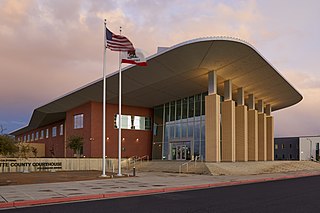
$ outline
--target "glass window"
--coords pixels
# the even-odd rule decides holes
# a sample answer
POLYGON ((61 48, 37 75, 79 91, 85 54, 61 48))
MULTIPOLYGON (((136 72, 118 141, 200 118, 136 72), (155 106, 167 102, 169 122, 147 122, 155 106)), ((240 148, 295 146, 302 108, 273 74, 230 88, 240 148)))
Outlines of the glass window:
POLYGON ((43 139, 44 137, 44 130, 41 130, 40 135, 40 139, 43 139))
POLYGON ((27 142, 31 141, 30 140, 30 135, 28 134, 27 138, 27 142))
POLYGON ((286 148, 285 147, 284 143, 283 145, 282 143, 282 149, 286 148))
POLYGON ((166 103, 165 106, 165 122, 168 122, 169 120, 169 103, 166 103))
POLYGON ((205 141, 205 121, 202 121, 201 124, 201 141, 205 141))
POLYGON ((151 130, 151 122, 152 122, 150 117, 145 117, 145 130, 151 130))
POLYGON ((64 131, 63 127, 63 124, 60 124, 60 135, 63 135, 63 129, 64 131))
POLYGON ((31 141, 34 141, 34 133, 32 133, 31 136, 31 141))
POLYGON ((52 128, 52 137, 56 137, 57 133, 57 127, 56 126, 52 128))
POLYGON ((174 128, 175 130, 174 126, 175 127, 172 123, 170 126, 169 124, 169 129, 170 127, 169 132, 170 130, 169 134, 169 138, 172 139, 174 138, 174 128))
POLYGON ((202 108, 201 112, 202 110, 201 115, 205 115, 205 95, 206 97, 207 93, 202 93, 202 107, 200 108, 202 108))
POLYGON ((194 117, 194 96, 190 96, 192 97, 189 97, 189 110, 188 117, 190 118, 194 117))
POLYGON ((24 135, 24 137, 23 141, 26 142, 26 135, 24 135))
MULTIPOLYGON (((136 116, 126 115, 122 115, 121 126, 122 129, 127 129, 146 130, 151 130, 151 119, 150 117, 136 116)), ((116 128, 120 127, 119 126, 119 115, 117 114, 114 119, 115 127, 116 128)))
POLYGON ((289 144, 289 147, 292 148, 292 144, 289 144))
MULTIPOLYGON (((121 128, 124 129, 131 129, 131 116, 127 115, 121 115, 121 128)), ((115 117, 115 128, 118 128, 119 126, 119 114, 116 114, 115 117)), ((135 128, 133 127, 132 127, 133 129, 135 128)))
POLYGON ((182 117, 183 119, 187 118, 188 114, 187 115, 188 111, 188 98, 184 98, 183 100, 182 98, 182 117))
POLYGON ((200 122, 195 122, 194 125, 194 140, 195 140, 199 141, 200 139, 200 133, 201 127, 200 126, 200 122))
POLYGON ((134 116, 134 125, 135 129, 144 130, 145 128, 145 117, 138 116, 134 116))
POLYGON ((83 123, 84 115, 82 114, 77 114, 79 115, 74 115, 74 129, 78 129, 83 128, 83 123))
POLYGON ((193 137, 193 129, 194 123, 193 122, 189 122, 188 125, 188 137, 193 137))
POLYGON ((175 101, 172 101, 170 104, 170 121, 174 121, 175 119, 175 101))
POLYGON ((178 123, 176 123, 175 126, 175 138, 180 138, 181 136, 181 126, 180 122, 178 123))
POLYGON ((163 110, 164 108, 162 104, 161 106, 155 107, 154 110, 154 122, 158 125, 163 125, 163 110))
POLYGON ((278 147, 278 144, 275 144, 275 148, 277 151, 278 147))
POLYGON ((199 95, 195 95, 195 116, 200 116, 201 112, 201 94, 197 94, 199 95))
POLYGON ((49 129, 46 129, 46 138, 49 138, 49 129))
POLYGON ((182 138, 186 138, 187 136, 187 127, 188 127, 186 122, 183 122, 181 125, 181 136, 182 138))
POLYGON ((177 100, 176 103, 176 120, 180 120, 181 118, 181 100, 177 100))
POLYGON ((35 135, 35 140, 38 140, 39 138, 39 132, 37 131, 35 135))

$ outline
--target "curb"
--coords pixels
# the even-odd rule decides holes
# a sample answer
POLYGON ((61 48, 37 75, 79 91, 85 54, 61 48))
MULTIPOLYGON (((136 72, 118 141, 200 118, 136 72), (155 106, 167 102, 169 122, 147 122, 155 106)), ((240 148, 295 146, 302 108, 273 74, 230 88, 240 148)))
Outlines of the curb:
POLYGON ((107 199, 123 197, 132 196, 138 196, 154 194, 182 191, 191 190, 202 189, 218 187, 229 186, 242 185, 246 184, 266 182, 280 180, 291 179, 303 177, 310 177, 320 175, 320 171, 316 173, 310 173, 312 174, 305 173, 292 175, 288 175, 272 178, 264 178, 254 179, 235 181, 222 182, 209 184, 205 184, 185 186, 177 187, 172 187, 156 189, 149 189, 137 191, 125 192, 120 192, 104 194, 94 194, 90 195, 76 196, 60 198, 52 198, 36 200, 14 201, 12 202, 0 203, 0 209, 8 208, 23 207, 27 207, 46 204, 55 204, 68 202, 83 201, 95 200, 102 199, 107 199))

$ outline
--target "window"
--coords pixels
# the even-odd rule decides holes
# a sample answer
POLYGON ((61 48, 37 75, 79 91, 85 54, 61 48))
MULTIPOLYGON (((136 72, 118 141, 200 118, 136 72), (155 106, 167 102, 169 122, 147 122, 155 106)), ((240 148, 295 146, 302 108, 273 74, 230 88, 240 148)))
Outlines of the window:
MULTIPOLYGON (((145 130, 151 130, 151 119, 150 117, 136 116, 126 115, 122 115, 121 124, 122 129, 126 129, 145 130)), ((115 115, 114 120, 115 128, 118 128, 119 126, 119 114, 115 115)))
POLYGON ((172 101, 170 104, 170 121, 174 121, 175 119, 175 101, 172 101))
POLYGON ((52 128, 52 137, 56 137, 57 133, 57 127, 56 126, 52 128))
POLYGON ((23 142, 26 142, 26 135, 24 135, 23 140, 23 142))
POLYGON ((182 101, 182 119, 184 119, 188 117, 188 98, 184 98, 182 101))
POLYGON ((190 96, 189 99, 189 109, 188 112, 189 110, 188 117, 190 118, 194 117, 194 96, 190 96))
POLYGON ((36 132, 35 136, 35 140, 38 140, 39 136, 39 132, 36 132))
POLYGON ((74 115, 74 129, 78 129, 83 128, 83 119, 84 115, 82 114, 77 114, 79 115, 74 115))
POLYGON ((134 129, 145 129, 145 117, 138 116, 134 116, 134 129))
POLYGON ((32 133, 31 136, 31 141, 34 141, 34 133, 32 133))
POLYGON ((63 135, 63 124, 61 124, 60 127, 60 135, 63 135))
POLYGON ((31 141, 30 140, 30 134, 28 134, 27 138, 27 142, 31 141))
POLYGON ((49 129, 46 129, 46 138, 49 138, 49 129))
POLYGON ((277 151, 278 147, 278 144, 275 144, 275 148, 277 151))
POLYGON ((40 139, 43 139, 44 137, 44 130, 41 130, 40 137, 40 139))
POLYGON ((292 144, 289 144, 290 150, 292 148, 292 144))
POLYGON ((284 143, 283 145, 282 143, 282 149, 286 148, 285 147, 284 143))

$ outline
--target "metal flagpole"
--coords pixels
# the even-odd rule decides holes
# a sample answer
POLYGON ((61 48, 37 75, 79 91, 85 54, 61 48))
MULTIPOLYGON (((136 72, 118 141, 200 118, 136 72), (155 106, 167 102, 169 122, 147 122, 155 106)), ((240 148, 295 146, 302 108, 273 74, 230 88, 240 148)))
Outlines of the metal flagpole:
POLYGON ((103 74, 103 141, 103 152, 102 171, 102 177, 106 177, 106 156, 105 158, 106 152, 106 114, 106 79, 105 75, 106 63, 106 43, 105 45, 106 39, 106 18, 104 21, 104 49, 103 74))
MULTIPOLYGON (((119 51, 119 122, 118 131, 119 135, 118 136, 118 172, 117 176, 122 176, 121 171, 121 142, 122 138, 121 134, 122 124, 121 108, 122 94, 122 88, 121 81, 122 83, 121 76, 121 57, 121 51, 119 51)), ((120 36, 122 30, 120 26, 120 28, 120 36)))

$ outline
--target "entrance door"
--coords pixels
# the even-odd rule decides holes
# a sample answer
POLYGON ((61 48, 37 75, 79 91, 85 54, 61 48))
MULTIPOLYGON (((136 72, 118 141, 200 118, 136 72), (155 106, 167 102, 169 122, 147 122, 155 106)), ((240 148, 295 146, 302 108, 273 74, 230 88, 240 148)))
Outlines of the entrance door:
POLYGON ((187 146, 185 145, 176 145, 176 160, 186 160, 187 146))

